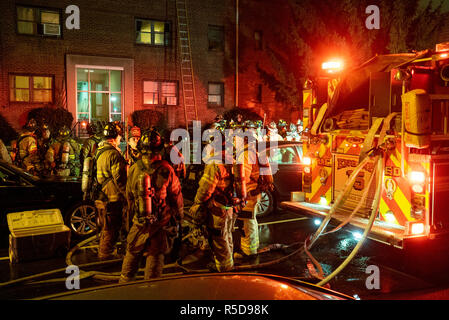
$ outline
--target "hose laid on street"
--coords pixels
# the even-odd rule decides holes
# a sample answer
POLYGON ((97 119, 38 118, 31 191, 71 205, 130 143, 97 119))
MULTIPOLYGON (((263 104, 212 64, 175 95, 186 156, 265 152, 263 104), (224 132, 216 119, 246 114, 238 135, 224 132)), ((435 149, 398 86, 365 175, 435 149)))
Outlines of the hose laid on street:
POLYGON ((377 188, 370 218, 368 223, 361 238, 348 257, 344 261, 340 266, 324 279, 317 284, 318 286, 322 286, 326 284, 333 278, 342 271, 353 258, 357 253, 361 247, 369 232, 370 232, 377 214, 380 204, 381 192, 383 188, 382 187, 384 163, 384 159, 382 157, 378 162, 378 181, 377 188))
MULTIPOLYGON (((397 116, 396 112, 390 114, 384 119, 381 118, 377 119, 371 128, 365 140, 369 142, 362 150, 359 164, 352 173, 338 197, 318 229, 312 237, 306 239, 304 247, 306 253, 321 272, 320 277, 323 277, 322 267, 313 257, 309 251, 314 243, 323 233, 323 231, 327 226, 333 215, 342 202, 346 200, 358 174, 370 157, 370 153, 376 153, 374 163, 377 168, 378 179, 376 192, 373 201, 371 214, 367 225, 361 238, 350 254, 337 269, 328 276, 320 281, 317 285, 325 285, 334 277, 346 267, 348 263, 352 260, 365 240, 373 225, 379 209, 381 195, 383 188, 383 178, 385 149, 383 151, 384 140, 388 129, 393 118, 397 116), (374 136, 383 121, 382 127, 378 141, 378 146, 368 150, 374 140, 374 136), (311 244, 307 245, 307 240, 311 240, 311 244)), ((360 208, 371 186, 375 172, 373 171, 368 186, 359 203, 348 218, 335 228, 326 234, 337 231, 349 222, 353 216, 360 208)))
POLYGON ((349 178, 346 182, 342 190, 337 197, 334 204, 331 208, 322 222, 320 226, 316 231, 313 236, 311 236, 309 245, 307 246, 309 251, 316 240, 320 237, 324 230, 327 226, 340 204, 346 200, 349 195, 349 193, 352 188, 356 178, 359 173, 365 165, 370 159, 369 157, 366 157, 355 169, 352 173, 349 178))

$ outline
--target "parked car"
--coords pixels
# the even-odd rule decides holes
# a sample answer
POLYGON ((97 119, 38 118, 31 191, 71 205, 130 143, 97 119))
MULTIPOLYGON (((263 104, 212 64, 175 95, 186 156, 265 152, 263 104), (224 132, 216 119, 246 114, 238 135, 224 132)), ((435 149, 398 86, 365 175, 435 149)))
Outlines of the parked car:
POLYGON ((223 301, 236 300, 354 300, 353 298, 338 292, 327 289, 305 282, 284 277, 268 274, 240 273, 232 272, 230 273, 211 273, 171 276, 149 280, 138 281, 122 284, 115 284, 70 291, 45 297, 37 298, 41 300, 160 300, 219 300, 223 301))
POLYGON ((258 205, 257 214, 258 217, 264 217, 270 215, 277 207, 279 203, 290 199, 291 192, 296 191, 301 191, 302 187, 302 167, 301 163, 302 159, 302 142, 286 141, 278 141, 277 147, 272 146, 268 146, 267 156, 269 156, 269 161, 273 168, 274 192, 262 192, 261 196, 261 200, 258 205), (277 165, 277 172, 275 170, 277 165))
MULTIPOLYGON (((97 230, 96 219, 96 210, 92 203, 83 201, 83 195, 81 191, 81 183, 80 179, 72 177, 58 177, 54 176, 47 178, 38 178, 7 162, 0 160, 0 222, 2 230, 7 230, 7 213, 41 209, 58 208, 63 215, 66 225, 71 229, 72 237, 82 238, 91 235, 97 230)), ((1 231, 2 239, 5 233, 1 231)))
MULTIPOLYGON (((302 143, 294 141, 278 141, 277 145, 267 146, 267 155, 273 169, 274 192, 263 192, 261 196, 261 200, 258 205, 257 214, 258 217, 264 217, 269 215, 276 209, 278 204, 282 201, 289 200, 291 192, 296 191, 301 191, 302 187, 302 143)), ((183 182, 183 188, 184 194, 188 199, 193 200, 201 177, 204 169, 204 164, 191 164, 187 166, 187 173, 186 178, 183 182)))

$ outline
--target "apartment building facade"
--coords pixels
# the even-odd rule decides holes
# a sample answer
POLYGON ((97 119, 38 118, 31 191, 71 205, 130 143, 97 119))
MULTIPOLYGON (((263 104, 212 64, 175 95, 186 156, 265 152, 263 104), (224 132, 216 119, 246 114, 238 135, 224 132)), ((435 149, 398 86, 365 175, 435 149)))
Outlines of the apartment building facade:
POLYGON ((137 110, 154 110, 161 113, 169 127, 181 127, 195 119, 207 122, 235 105, 234 47, 228 45, 235 35, 232 22, 235 11, 232 1, 200 0, 162 0, 158 1, 138 0, 129 1, 117 0, 90 1, 86 0, 28 0, 18 1, 8 0, 0 2, 2 15, 0 37, 1 44, 0 97, 0 112, 16 130, 25 124, 27 113, 33 108, 47 106, 62 106, 72 113, 75 121, 88 120, 130 120, 130 115, 137 110), (188 82, 182 68, 190 64, 183 52, 190 49, 195 93, 195 105, 187 101, 188 82), (186 35, 177 31, 185 29, 182 18, 187 14, 190 42, 178 41, 186 35), (72 4, 79 8, 79 29, 69 29, 73 24, 76 12, 70 11, 72 4), (185 1, 187 12, 181 12, 185 1))

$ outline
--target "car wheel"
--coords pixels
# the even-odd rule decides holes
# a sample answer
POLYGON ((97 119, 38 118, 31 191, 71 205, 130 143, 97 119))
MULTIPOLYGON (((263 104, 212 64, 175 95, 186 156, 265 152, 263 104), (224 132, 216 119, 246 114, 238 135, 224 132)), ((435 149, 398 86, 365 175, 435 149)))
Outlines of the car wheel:
POLYGON ((72 233, 72 236, 79 238, 85 238, 95 233, 98 229, 97 224, 97 214, 95 206, 90 202, 84 201, 77 204, 67 211, 65 219, 67 225, 70 229, 72 233))
POLYGON ((265 217, 269 215, 274 211, 275 205, 275 199, 273 194, 269 191, 263 191, 261 194, 261 198, 259 202, 257 203, 256 208, 256 217, 259 218, 265 217))

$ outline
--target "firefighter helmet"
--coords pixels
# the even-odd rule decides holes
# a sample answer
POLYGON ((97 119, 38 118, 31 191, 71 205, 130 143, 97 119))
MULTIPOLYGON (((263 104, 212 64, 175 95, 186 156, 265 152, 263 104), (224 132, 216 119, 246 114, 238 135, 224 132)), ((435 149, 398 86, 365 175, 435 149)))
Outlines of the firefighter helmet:
POLYGON ((86 130, 89 135, 93 135, 99 132, 100 126, 93 122, 87 123, 86 130))
POLYGON ((64 126, 59 129, 58 134, 59 137, 63 137, 64 138, 69 136, 71 132, 69 128, 68 127, 64 125, 64 126))
POLYGON ((245 123, 245 128, 248 129, 255 129, 257 126, 255 122, 251 120, 246 120, 245 123))
POLYGON ((26 129, 30 131, 34 131, 38 129, 37 123, 35 119, 33 118, 29 120, 25 126, 25 130, 26 129))
POLYGON ((150 134, 150 146, 152 151, 160 151, 164 146, 162 138, 160 134, 157 130, 152 130, 150 134))
POLYGON ((109 139, 113 139, 117 138, 118 135, 122 136, 122 130, 120 126, 117 123, 111 122, 107 124, 106 124, 103 129, 103 134, 105 138, 109 139))
POLYGON ((287 122, 286 121, 281 119, 280 121, 279 119, 278 126, 279 127, 286 127, 287 126, 287 122))
POLYGON ((162 139, 159 133, 155 130, 146 130, 142 135, 137 145, 138 150, 142 153, 142 154, 147 153, 154 151, 161 151, 164 146, 162 139))
POLYGON ((150 137, 150 132, 148 131, 144 131, 142 135, 137 144, 137 148, 142 154, 144 153, 148 153, 150 150, 150 144, 151 146, 150 137))

